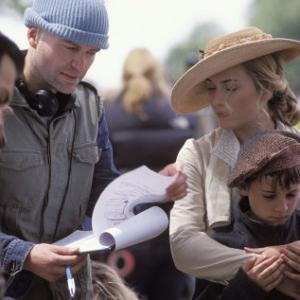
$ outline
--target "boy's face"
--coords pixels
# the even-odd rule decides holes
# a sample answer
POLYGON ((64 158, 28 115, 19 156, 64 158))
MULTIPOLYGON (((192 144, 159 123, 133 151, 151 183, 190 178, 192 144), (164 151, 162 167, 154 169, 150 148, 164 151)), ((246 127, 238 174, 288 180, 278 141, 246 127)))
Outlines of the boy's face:
POLYGON ((284 224, 287 220, 293 213, 296 207, 299 200, 300 194, 300 183, 290 184, 289 188, 282 187, 278 182, 274 188, 272 185, 272 176, 263 177, 261 181, 257 180, 253 181, 250 186, 248 190, 241 191, 241 193, 249 198, 249 202, 252 214, 255 218, 269 224, 274 225, 284 224))

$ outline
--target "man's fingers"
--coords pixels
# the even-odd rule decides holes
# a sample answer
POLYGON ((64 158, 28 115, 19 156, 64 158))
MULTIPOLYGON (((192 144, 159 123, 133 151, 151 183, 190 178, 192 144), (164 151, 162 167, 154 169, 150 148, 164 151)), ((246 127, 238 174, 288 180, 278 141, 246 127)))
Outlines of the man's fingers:
POLYGON ((67 247, 52 245, 52 251, 55 253, 62 255, 68 255, 79 254, 79 250, 81 250, 77 247, 75 248, 67 247))

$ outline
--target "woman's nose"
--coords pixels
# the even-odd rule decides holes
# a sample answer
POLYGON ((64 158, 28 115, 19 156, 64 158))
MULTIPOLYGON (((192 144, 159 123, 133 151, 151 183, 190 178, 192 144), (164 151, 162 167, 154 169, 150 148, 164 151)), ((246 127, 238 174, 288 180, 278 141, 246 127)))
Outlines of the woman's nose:
POLYGON ((216 107, 224 105, 224 94, 220 91, 217 89, 215 89, 211 94, 211 103, 212 107, 216 107))

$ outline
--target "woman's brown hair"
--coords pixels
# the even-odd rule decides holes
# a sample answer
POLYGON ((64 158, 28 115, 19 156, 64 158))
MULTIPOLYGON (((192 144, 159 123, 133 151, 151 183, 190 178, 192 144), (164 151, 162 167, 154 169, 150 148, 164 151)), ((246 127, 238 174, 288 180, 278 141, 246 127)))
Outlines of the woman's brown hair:
POLYGON ((254 81, 257 90, 266 90, 271 91, 273 96, 268 102, 268 112, 275 121, 276 119, 289 126, 297 124, 300 119, 300 112, 297 107, 297 99, 290 87, 285 75, 285 64, 280 55, 270 54, 247 62, 243 64, 247 72, 254 81))

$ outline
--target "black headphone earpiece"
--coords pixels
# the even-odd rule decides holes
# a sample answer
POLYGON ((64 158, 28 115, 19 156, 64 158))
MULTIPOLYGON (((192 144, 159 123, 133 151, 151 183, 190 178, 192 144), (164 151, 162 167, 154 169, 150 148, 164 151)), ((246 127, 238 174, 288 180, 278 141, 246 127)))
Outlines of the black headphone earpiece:
POLYGON ((23 95, 31 108, 37 111, 40 116, 49 117, 53 116, 58 113, 61 107, 60 103, 59 98, 65 99, 64 108, 62 112, 72 108, 75 102, 75 97, 73 94, 69 95, 58 93, 56 94, 50 91, 46 90, 39 90, 34 93, 30 92, 25 83, 21 78, 16 81, 16 86, 23 95))

